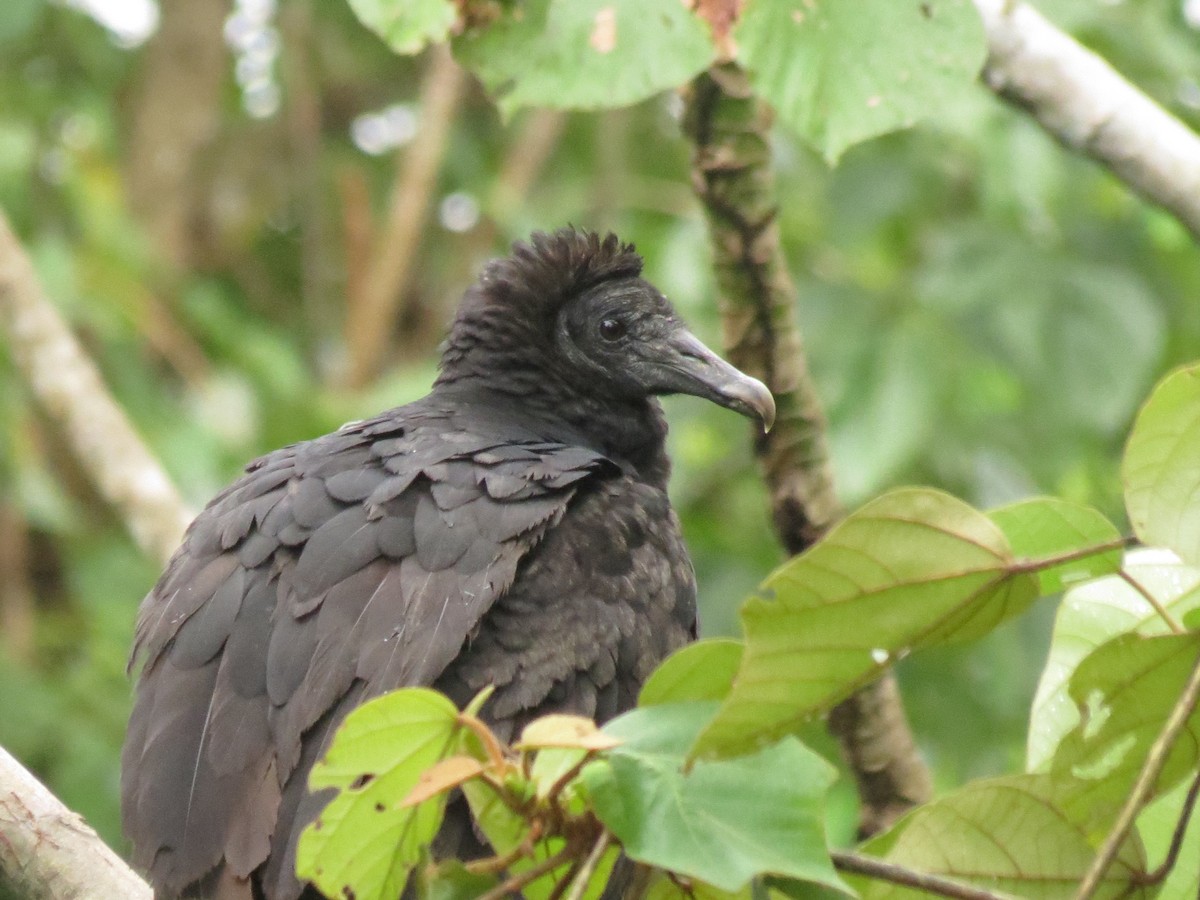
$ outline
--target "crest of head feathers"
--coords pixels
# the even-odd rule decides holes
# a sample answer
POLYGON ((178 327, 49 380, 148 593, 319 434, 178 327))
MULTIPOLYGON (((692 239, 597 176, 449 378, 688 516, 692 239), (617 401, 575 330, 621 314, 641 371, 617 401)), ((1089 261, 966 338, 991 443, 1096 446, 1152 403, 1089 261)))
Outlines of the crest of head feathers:
POLYGON ((487 305, 518 306, 529 312, 556 310, 565 300, 601 282, 615 278, 638 277, 644 262, 631 243, 622 243, 612 232, 602 236, 595 232, 567 227, 550 233, 535 232, 528 242, 514 243, 510 256, 491 261, 485 268, 468 299, 464 301, 463 312, 467 312, 467 302, 481 300, 487 305))
POLYGON ((565 302, 599 284, 615 279, 639 277, 643 263, 632 244, 622 243, 614 234, 600 235, 592 231, 566 227, 550 233, 535 232, 528 242, 516 242, 509 256, 491 261, 464 295, 443 350, 439 383, 451 382, 467 375, 487 376, 521 366, 513 362, 519 356, 526 370, 541 370, 546 357, 536 349, 550 342, 556 317, 565 302))

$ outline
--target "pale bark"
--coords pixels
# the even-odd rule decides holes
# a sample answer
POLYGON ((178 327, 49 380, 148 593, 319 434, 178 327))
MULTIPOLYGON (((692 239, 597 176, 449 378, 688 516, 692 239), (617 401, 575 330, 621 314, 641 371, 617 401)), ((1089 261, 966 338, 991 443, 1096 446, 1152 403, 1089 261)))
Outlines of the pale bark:
POLYGON ((68 809, 39 781, 0 747, 0 891, 28 900, 150 900, 152 893, 148 885, 120 859, 77 814, 68 809))
POLYGON ((143 550, 160 562, 165 562, 179 543, 190 516, 168 475, 142 442, 126 416, 108 392, 96 368, 42 288, 31 263, 2 213, 0 213, 0 333, 5 333, 18 369, 34 396, 61 427, 79 461, 114 508, 143 550))
POLYGON ((1196 236, 1200 238, 1200 137, 1116 72, 1109 63, 1057 28, 1029 5, 1011 0, 975 0, 987 33, 990 53, 983 74, 984 82, 999 95, 1031 114, 1046 131, 1071 150, 1086 154, 1105 166, 1140 195, 1170 212, 1196 236))

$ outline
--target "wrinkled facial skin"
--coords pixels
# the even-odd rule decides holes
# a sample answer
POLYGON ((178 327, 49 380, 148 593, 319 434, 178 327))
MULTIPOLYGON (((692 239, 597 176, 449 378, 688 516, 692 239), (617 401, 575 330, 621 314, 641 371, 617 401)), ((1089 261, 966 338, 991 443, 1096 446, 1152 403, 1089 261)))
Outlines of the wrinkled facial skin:
POLYGON ((689 331, 667 300, 657 289, 641 278, 629 278, 600 285, 565 304, 559 315, 556 343, 568 364, 590 381, 585 389, 613 392, 631 399, 667 394, 687 394, 701 397, 760 421, 765 431, 774 423, 775 403, 768 389, 759 381, 741 372, 717 356, 689 331))

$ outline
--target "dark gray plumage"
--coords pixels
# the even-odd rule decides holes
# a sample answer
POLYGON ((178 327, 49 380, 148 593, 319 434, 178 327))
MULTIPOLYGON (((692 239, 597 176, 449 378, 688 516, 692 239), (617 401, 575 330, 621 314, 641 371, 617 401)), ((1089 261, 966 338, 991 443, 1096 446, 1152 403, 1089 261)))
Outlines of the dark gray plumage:
POLYGON ((655 395, 679 392, 699 395, 770 423, 775 409, 766 388, 719 360, 685 329, 661 293, 639 277, 642 260, 614 237, 566 230, 516 246, 511 257, 491 263, 463 299, 433 392, 416 402, 258 459, 198 517, 140 612, 133 657, 145 659, 122 759, 123 818, 137 865, 149 873, 158 897, 205 896, 294 900, 304 890, 293 874, 296 840, 327 799, 306 793, 307 773, 345 712, 368 697, 402 686, 432 685, 462 704, 488 683, 497 687, 483 714, 505 735, 549 711, 570 711, 604 720, 631 706, 645 677, 664 656, 695 636, 694 577, 666 491, 665 423, 655 395))

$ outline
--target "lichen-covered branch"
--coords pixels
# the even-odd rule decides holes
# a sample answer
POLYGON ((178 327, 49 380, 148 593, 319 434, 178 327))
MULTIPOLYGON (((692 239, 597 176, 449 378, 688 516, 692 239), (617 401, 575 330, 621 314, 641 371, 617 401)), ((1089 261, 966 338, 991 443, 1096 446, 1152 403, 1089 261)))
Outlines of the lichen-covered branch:
POLYGON ((990 53, 982 76, 986 84, 1000 96, 1030 113, 1044 129, 1067 147, 1096 159, 1144 198, 1167 209, 1195 235, 1200 238, 1200 137, 1127 81, 1105 61, 1053 25, 1032 7, 1017 0, 975 0, 987 33, 990 53))
POLYGON ((117 856, 78 815, 67 808, 43 785, 0 747, 0 895, 20 897, 24 900, 76 900, 121 898, 125 900, 150 900, 152 893, 148 885, 117 856))
MULTIPOLYGON (((744 72, 732 64, 716 67, 696 79, 688 89, 685 128, 694 145, 693 184, 706 212, 718 281, 725 345, 731 363, 764 381, 775 395, 778 412, 774 430, 756 438, 756 451, 768 486, 777 534, 789 554, 801 553, 824 533, 841 514, 827 453, 823 412, 807 368, 795 312, 795 292, 782 255, 776 218, 777 203, 769 140, 771 112, 753 96, 744 72)), ((918 756, 892 674, 845 701, 829 721, 857 781, 863 804, 859 832, 872 835, 930 796, 931 784, 927 768, 918 756)))
POLYGON ((126 416, 109 394, 96 368, 44 292, 29 259, 2 213, 0 213, 0 331, 10 343, 14 360, 34 396, 61 427, 73 450, 102 493, 113 505, 143 551, 164 563, 177 547, 190 516, 170 479, 137 435, 126 416))

